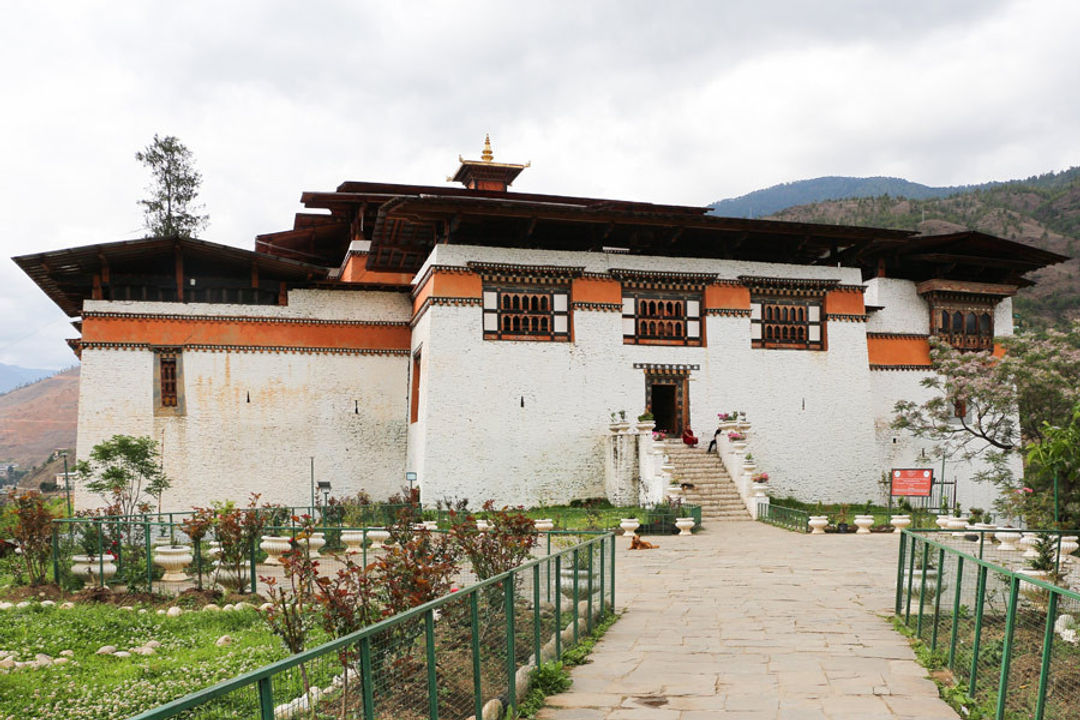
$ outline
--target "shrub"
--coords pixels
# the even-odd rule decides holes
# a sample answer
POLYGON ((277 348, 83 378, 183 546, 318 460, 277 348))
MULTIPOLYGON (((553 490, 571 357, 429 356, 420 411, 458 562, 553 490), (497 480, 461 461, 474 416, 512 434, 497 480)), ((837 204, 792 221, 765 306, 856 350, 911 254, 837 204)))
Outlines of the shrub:
POLYGON ((51 552, 52 522, 55 517, 41 493, 34 491, 18 492, 14 489, 8 492, 8 503, 4 513, 10 515, 10 528, 11 536, 22 551, 16 566, 29 584, 36 585, 44 582, 51 552))

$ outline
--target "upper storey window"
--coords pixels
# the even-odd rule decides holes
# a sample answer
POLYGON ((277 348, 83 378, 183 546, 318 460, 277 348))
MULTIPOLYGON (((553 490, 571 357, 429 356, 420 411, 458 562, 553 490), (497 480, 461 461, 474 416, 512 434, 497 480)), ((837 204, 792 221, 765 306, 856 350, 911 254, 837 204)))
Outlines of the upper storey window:
POLYGON ((623 336, 625 344, 701 346, 704 340, 702 317, 702 302, 705 285, 715 279, 715 275, 621 269, 612 269, 610 273, 621 281, 623 300, 623 336))
POLYGON ((468 268, 480 274, 483 282, 483 335, 485 340, 569 341, 571 333, 569 302, 571 279, 582 273, 582 268, 471 262, 468 268))
POLYGON ((825 327, 823 306, 826 288, 836 285, 837 281, 740 277, 751 288, 751 346, 757 348, 820 350, 826 349, 825 327))
POLYGON ((569 340, 568 292, 564 289, 512 287, 485 287, 483 295, 483 327, 485 339, 522 340, 569 340))
POLYGON ((994 346, 994 326, 991 308, 981 307, 952 308, 937 306, 932 313, 932 333, 959 350, 992 350, 994 346))
POLYGON ((701 303, 700 296, 642 293, 623 297, 623 326, 624 342, 643 344, 701 345, 701 303))
POLYGON ((990 351, 994 350, 995 326, 994 316, 997 304, 1016 291, 1016 286, 996 285, 981 283, 936 279, 922 282, 917 289, 928 303, 930 316, 930 333, 958 349, 965 351, 990 351))

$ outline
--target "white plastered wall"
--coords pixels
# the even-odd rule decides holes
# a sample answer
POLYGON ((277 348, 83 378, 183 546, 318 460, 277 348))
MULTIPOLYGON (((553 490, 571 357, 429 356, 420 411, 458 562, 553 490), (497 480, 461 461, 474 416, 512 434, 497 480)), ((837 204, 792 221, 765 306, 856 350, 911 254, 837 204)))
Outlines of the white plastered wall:
MULTIPOLYGON (((828 352, 751 349, 749 317, 707 317, 707 347, 671 347, 622 344, 621 313, 578 310, 573 312, 574 343, 483 341, 479 307, 432 305, 413 335, 423 334, 424 360, 421 402, 423 425, 410 431, 410 445, 422 434, 423 456, 410 449, 410 466, 423 467, 421 479, 427 501, 449 497, 527 504, 603 495, 603 439, 608 430, 609 412, 624 410, 631 419, 644 410, 645 376, 635 363, 694 365, 689 384, 692 426, 704 437, 712 435, 718 411, 744 409, 753 424, 750 447, 762 470, 770 472, 772 492, 810 499, 841 500, 873 495, 877 474, 864 323, 835 321, 828 323, 828 352)), ((613 268, 713 273, 732 278, 743 275, 836 279, 846 284, 859 284, 859 270, 711 260, 449 246, 439 246, 428 263, 463 266, 469 261, 575 266, 598 273, 613 268)))
MULTIPOLYGON (((352 494, 363 488, 376 497, 385 497, 400 487, 405 461, 408 358, 403 355, 322 354, 298 352, 213 352, 190 350, 182 352, 184 415, 155 417, 153 403, 154 354, 149 350, 89 349, 83 350, 77 452, 79 459, 86 459, 95 444, 116 434, 149 435, 161 444, 165 472, 174 480, 162 501, 162 508, 175 510, 222 500, 245 501, 250 492, 262 493, 262 501, 306 506, 310 499, 310 458, 315 457, 315 479, 331 481, 333 495, 352 494)), ((371 292, 293 291, 288 307, 87 301, 85 310, 183 315, 234 315, 352 320, 407 321, 412 308, 406 294, 371 292)), ((80 491, 79 507, 100 505, 100 499, 80 491)))
MULTIPOLYGON (((958 457, 946 458, 942 475, 942 462, 935 443, 914 437, 908 432, 893 430, 891 426, 896 402, 906 400, 922 404, 936 394, 920 383, 932 373, 914 370, 878 370, 870 373, 871 393, 874 403, 874 424, 879 467, 883 469, 909 467, 926 467, 934 470, 936 480, 956 481, 956 499, 965 510, 975 506, 990 511, 998 492, 993 485, 974 481, 974 475, 987 467, 980 460, 965 461, 958 457)), ((929 307, 915 290, 915 282, 886 278, 874 278, 867 282, 867 304, 883 306, 882 310, 872 313, 867 330, 874 332, 929 334, 929 307)), ((1000 337, 1013 335, 1012 300, 1006 297, 996 306, 994 334, 1000 337)), ((1010 465, 1016 477, 1022 476, 1022 465, 1018 457, 1010 465)), ((876 497, 887 499, 887 487, 882 487, 876 497)))

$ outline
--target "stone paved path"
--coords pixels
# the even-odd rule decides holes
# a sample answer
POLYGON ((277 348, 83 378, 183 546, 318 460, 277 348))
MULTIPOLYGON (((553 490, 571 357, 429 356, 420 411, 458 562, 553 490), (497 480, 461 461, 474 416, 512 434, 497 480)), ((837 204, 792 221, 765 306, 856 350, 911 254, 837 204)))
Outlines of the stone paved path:
POLYGON ((881 617, 892 610, 897 538, 890 534, 863 536, 803 536, 757 522, 714 523, 708 531, 687 539, 675 536, 656 539, 660 549, 630 552, 621 539, 617 553, 616 604, 624 613, 594 650, 591 663, 572 669, 573 686, 569 692, 553 696, 538 717, 550 720, 703 720, 711 718, 770 720, 935 720, 959 717, 938 696, 936 687, 916 661, 908 643, 881 617))

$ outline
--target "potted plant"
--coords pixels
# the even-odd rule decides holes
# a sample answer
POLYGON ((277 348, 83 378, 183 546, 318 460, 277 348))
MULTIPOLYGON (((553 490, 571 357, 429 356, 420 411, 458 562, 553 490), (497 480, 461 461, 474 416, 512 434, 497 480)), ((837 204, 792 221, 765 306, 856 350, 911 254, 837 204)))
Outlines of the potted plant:
POLYGON ((646 411, 637 417, 637 423, 636 427, 639 433, 644 434, 651 432, 655 426, 655 419, 653 413, 647 409, 646 411))
POLYGON ((848 533, 849 529, 847 520, 848 508, 848 504, 841 504, 837 519, 837 532, 842 533, 848 533))

